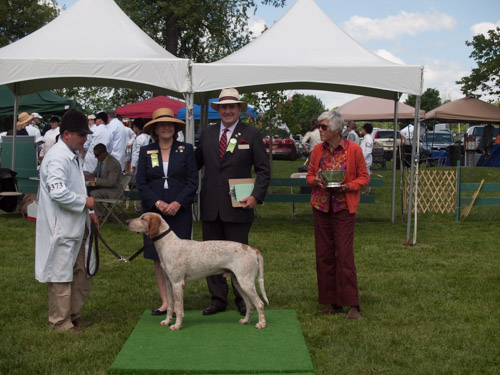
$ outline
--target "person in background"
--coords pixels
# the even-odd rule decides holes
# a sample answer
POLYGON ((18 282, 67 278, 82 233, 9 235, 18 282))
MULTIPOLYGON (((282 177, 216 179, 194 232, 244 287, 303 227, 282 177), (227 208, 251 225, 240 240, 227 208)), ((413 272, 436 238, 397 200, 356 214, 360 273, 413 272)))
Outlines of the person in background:
POLYGON ((373 139, 371 135, 373 130, 373 126, 369 123, 365 123, 362 128, 363 138, 360 145, 365 159, 366 166, 368 170, 369 174, 371 174, 370 170, 372 163, 373 139))
MULTIPOLYGON (((254 209, 258 202, 263 202, 270 181, 271 173, 269 161, 261 135, 257 128, 244 124, 240 119, 241 114, 245 112, 248 103, 241 101, 238 91, 233 88, 222 90, 219 96, 219 101, 211 103, 212 108, 218 112, 221 118, 220 123, 202 130, 198 147, 195 152, 198 169, 205 167, 200 196, 200 202, 203 240, 227 240, 248 244, 248 234, 254 218, 254 209), (229 193, 229 178, 252 178, 252 166, 256 175, 256 180, 251 195, 240 201, 244 207, 233 207, 229 193)), ((203 311, 203 315, 211 315, 225 310, 228 302, 228 285, 226 279, 221 275, 207 277, 207 282, 211 297, 211 305, 203 311)), ((233 291, 235 295, 235 303, 241 315, 246 315, 246 306, 241 296, 233 285, 233 291)))
POLYGON ((87 276, 87 272, 95 271, 95 258, 91 258, 90 269, 86 269, 86 257, 90 251, 88 237, 91 222, 98 226, 97 216, 93 212, 95 205, 95 199, 87 196, 80 154, 87 136, 90 132, 85 114, 73 108, 63 115, 60 129, 61 135, 59 140, 47 153, 41 163, 39 193, 36 227, 35 262, 35 276, 39 282, 48 283, 48 319, 50 327, 54 330, 71 331, 77 333, 83 332, 82 327, 90 327, 92 323, 81 318, 81 311, 84 306, 90 290, 92 278, 87 276))
POLYGON ((480 141, 479 147, 482 151, 484 155, 489 155, 491 151, 491 149, 493 145, 494 132, 494 128, 491 124, 487 124, 483 129, 482 135, 480 141))
POLYGON ((59 127, 60 121, 59 117, 55 116, 50 119, 50 129, 45 133, 43 137, 44 141, 43 145, 42 150, 40 153, 40 159, 44 159, 43 158, 47 153, 52 146, 56 143, 57 137, 60 133, 60 131, 59 127))
MULTIPOLYGON (((155 142, 140 148, 136 173, 136 181, 142 200, 142 206, 143 212, 154 212, 159 213, 178 237, 182 239, 191 239, 192 227, 192 206, 198 185, 198 175, 193 146, 189 144, 176 141, 177 133, 185 127, 185 123, 181 120, 174 118, 174 112, 169 108, 159 108, 153 112, 152 119, 143 128, 144 132, 150 135, 155 142)), ((167 314, 167 293, 165 276, 155 247, 151 244, 144 252, 144 258, 153 260, 156 279, 162 303, 159 307, 151 310, 153 316, 167 314)), ((144 241, 148 241, 145 236, 144 241)))
MULTIPOLYGON (((143 132, 143 128, 145 124, 144 118, 135 118, 132 124, 132 128, 136 135, 131 148, 131 154, 130 173, 134 175, 136 174, 140 148, 149 144, 152 138, 147 134, 143 132)), ((134 210, 137 212, 142 212, 141 201, 134 201, 134 210)))
POLYGON ((310 202, 313 207, 313 213, 315 237, 317 280, 318 284, 319 304, 329 305, 326 309, 320 310, 316 315, 324 315, 344 313, 344 306, 350 307, 346 319, 358 319, 361 315, 359 296, 354 255, 354 238, 357 206, 360 200, 360 190, 369 183, 369 176, 361 148, 354 142, 348 140, 342 136, 343 124, 343 119, 338 111, 323 112, 319 117, 321 138, 323 142, 315 146, 312 153, 306 180, 307 184, 312 187, 311 198, 310 202), (337 188, 327 188, 320 175, 320 171, 329 169, 338 170, 345 170, 345 177, 341 186, 337 188))
POLYGON ((303 147, 305 151, 309 154, 311 153, 315 145, 321 142, 320 134, 318 126, 319 126, 319 123, 317 119, 312 119, 311 122, 310 130, 306 133, 301 142, 303 147), (309 147, 307 146, 307 142, 309 142, 309 147))
POLYGON ((26 112, 23 112, 18 115, 18 120, 16 123, 16 134, 19 136, 29 135, 26 129, 26 128, 31 121, 32 121, 34 117, 26 112))
POLYGON ((100 143, 104 144, 107 150, 111 148, 111 136, 108 129, 106 125, 108 120, 108 115, 104 112, 99 112, 96 116, 96 127, 94 128, 92 136, 85 155, 84 164, 84 171, 88 173, 93 173, 97 166, 97 160, 95 156, 93 151, 95 146, 100 143))
POLYGON ((143 118, 135 118, 132 124, 132 128, 136 135, 135 139, 133 140, 132 149, 130 171, 131 174, 136 174, 136 172, 138 161, 140 148, 149 144, 152 138, 147 134, 143 132, 143 127, 144 129, 145 122, 143 118))
POLYGON ((354 142, 359 145, 360 143, 360 139, 359 137, 356 123, 353 121, 351 120, 347 122, 347 126, 348 132, 347 139, 354 142))
POLYGON ((127 138, 127 132, 122 122, 118 119, 115 110, 110 109, 105 111, 108 116, 108 122, 107 126, 110 136, 110 144, 107 148, 110 154, 117 159, 120 163, 122 170, 125 171, 125 158, 127 138))

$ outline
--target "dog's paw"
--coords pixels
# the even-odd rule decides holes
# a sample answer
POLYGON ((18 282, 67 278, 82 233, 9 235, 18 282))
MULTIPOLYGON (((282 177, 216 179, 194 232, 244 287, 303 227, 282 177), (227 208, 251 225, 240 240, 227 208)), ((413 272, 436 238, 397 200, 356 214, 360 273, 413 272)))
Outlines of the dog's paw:
POLYGON ((256 329, 262 329, 266 328, 266 321, 262 321, 264 322, 258 322, 255 326, 256 329))
POLYGON ((169 319, 164 319, 166 320, 162 320, 160 323, 161 326, 169 326, 171 320, 169 319))
POLYGON ((168 328, 172 331, 180 330, 181 326, 180 325, 176 325, 176 324, 171 326, 168 328))
POLYGON ((239 324, 243 325, 245 324, 249 324, 249 320, 248 320, 244 318, 239 320, 239 324))

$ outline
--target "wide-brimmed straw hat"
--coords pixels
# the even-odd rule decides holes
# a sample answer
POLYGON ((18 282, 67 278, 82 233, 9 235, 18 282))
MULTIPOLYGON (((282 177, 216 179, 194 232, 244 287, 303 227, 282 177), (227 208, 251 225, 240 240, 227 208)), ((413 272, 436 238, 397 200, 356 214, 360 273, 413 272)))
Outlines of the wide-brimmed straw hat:
POLYGON ((221 90, 219 97, 219 102, 211 102, 211 106, 214 110, 218 111, 218 106, 224 104, 240 104, 241 111, 243 114, 246 110, 248 105, 246 102, 240 100, 240 96, 238 91, 233 88, 227 88, 221 90))
POLYGON ((152 116, 152 120, 145 125, 144 125, 143 131, 150 135, 152 134, 156 123, 163 122, 173 123, 175 126, 175 131, 178 132, 185 128, 185 122, 179 119, 175 118, 173 109, 168 108, 159 108, 153 112, 152 116))
POLYGON ((34 118, 34 116, 29 114, 26 112, 22 112, 22 113, 18 115, 18 120, 16 124, 16 128, 18 131, 21 130, 27 126, 34 118))

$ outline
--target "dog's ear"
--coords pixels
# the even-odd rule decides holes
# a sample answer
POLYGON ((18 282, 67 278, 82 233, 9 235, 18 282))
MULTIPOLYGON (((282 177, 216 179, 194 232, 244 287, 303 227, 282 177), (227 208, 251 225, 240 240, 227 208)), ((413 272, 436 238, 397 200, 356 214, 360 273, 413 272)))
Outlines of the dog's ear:
POLYGON ((149 231, 148 236, 151 237, 158 233, 159 229, 161 223, 160 218, 158 215, 150 215, 149 220, 149 231))

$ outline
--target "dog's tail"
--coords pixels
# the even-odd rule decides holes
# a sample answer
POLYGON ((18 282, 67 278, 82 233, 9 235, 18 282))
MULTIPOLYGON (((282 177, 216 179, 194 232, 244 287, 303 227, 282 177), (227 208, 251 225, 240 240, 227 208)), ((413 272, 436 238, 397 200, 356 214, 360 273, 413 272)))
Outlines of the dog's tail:
POLYGON ((258 250, 257 252, 257 259, 259 268, 258 281, 259 287, 263 298, 265 302, 269 305, 269 302, 265 291, 264 284, 264 261, 262 255, 258 250))

